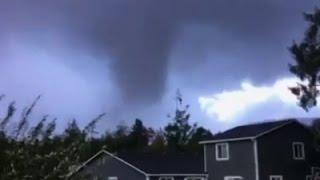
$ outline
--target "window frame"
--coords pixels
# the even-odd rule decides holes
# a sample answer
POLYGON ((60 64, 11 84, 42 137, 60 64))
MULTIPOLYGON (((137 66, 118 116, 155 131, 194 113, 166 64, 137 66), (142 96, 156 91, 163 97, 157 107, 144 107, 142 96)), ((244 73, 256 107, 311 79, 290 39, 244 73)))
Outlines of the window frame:
POLYGON ((283 180, 283 176, 281 175, 270 175, 269 178, 269 180, 283 180))
POLYGON ((202 177, 185 177, 184 180, 204 180, 204 178, 202 177))
POLYGON ((241 176, 226 176, 225 175, 224 180, 236 180, 234 179, 238 180, 237 179, 243 180, 243 177, 241 176))
POLYGON ((159 179, 157 180, 174 180, 174 177, 159 177, 159 179))
MULTIPOLYGON (((229 149, 229 143, 225 143, 227 142, 223 143, 219 143, 215 144, 215 150, 216 160, 219 161, 224 161, 229 160, 230 157, 229 152, 230 154, 229 149), (219 151, 218 153, 219 149, 219 146, 224 147, 225 145, 226 149, 226 157, 219 157, 219 151)), ((223 148, 220 149, 223 150, 223 148)))
POLYGON ((303 142, 294 142, 292 143, 293 159, 296 160, 304 160, 305 158, 305 147, 303 142), (297 147, 297 151, 299 151, 299 148, 302 148, 300 149, 301 153, 301 158, 299 155, 298 157, 299 153, 300 152, 297 152, 297 154, 295 152, 295 147, 297 147))
POLYGON ((312 180, 312 176, 310 175, 306 175, 306 180, 312 180))
POLYGON ((118 180, 118 177, 112 176, 107 178, 109 179, 107 180, 118 180))

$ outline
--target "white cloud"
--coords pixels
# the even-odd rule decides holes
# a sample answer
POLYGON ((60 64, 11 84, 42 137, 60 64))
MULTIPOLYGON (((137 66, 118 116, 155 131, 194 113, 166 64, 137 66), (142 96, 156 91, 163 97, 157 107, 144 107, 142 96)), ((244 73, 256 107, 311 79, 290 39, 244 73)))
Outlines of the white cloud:
MULTIPOLYGON (((222 123, 233 123, 238 120, 242 118, 248 117, 252 117, 252 114, 257 113, 259 110, 259 115, 257 115, 260 118, 266 118, 278 116, 286 116, 296 115, 296 113, 290 113, 294 111, 304 112, 297 107, 297 100, 295 96, 289 91, 288 87, 295 86, 298 80, 295 78, 286 78, 275 81, 271 86, 256 86, 248 82, 241 82, 241 88, 236 90, 227 90, 208 96, 202 96, 198 98, 198 100, 201 109, 209 118, 214 119, 222 123), (263 112, 263 108, 266 108, 266 111, 270 110, 274 112, 263 112), (259 116, 267 115, 269 117, 260 117, 259 116), (274 107, 276 104, 277 108, 274 107)), ((281 118, 283 117, 276 117, 281 118)))

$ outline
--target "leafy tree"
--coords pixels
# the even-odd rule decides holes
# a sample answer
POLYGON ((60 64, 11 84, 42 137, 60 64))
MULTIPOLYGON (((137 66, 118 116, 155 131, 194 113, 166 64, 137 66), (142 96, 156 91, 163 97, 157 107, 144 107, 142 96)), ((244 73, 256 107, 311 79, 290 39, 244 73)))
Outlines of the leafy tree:
POLYGON ((189 123, 190 115, 188 111, 189 109, 189 105, 184 105, 182 96, 179 90, 178 90, 176 94, 176 105, 175 114, 173 118, 172 119, 173 122, 169 123, 164 129, 167 143, 169 149, 173 151, 183 151, 187 145, 191 138, 197 126, 197 124, 190 125, 189 123))
POLYGON ((79 129, 75 121, 72 122, 65 131, 64 135, 53 135, 56 125, 56 118, 47 123, 48 116, 44 116, 34 127, 28 128, 27 125, 30 120, 30 115, 36 104, 39 99, 39 96, 32 104, 23 111, 21 118, 16 128, 11 132, 5 128, 6 126, 12 118, 15 111, 14 103, 11 103, 8 108, 8 112, 6 116, 0 120, 1 129, 0 134, 0 141, 1 145, 0 152, 0 180, 6 180, 35 179, 50 180, 65 179, 66 175, 70 172, 70 167, 81 165, 79 163, 89 158, 88 147, 90 138, 89 129, 93 129, 97 121, 103 117, 101 115, 90 122, 83 130, 79 129), (67 139, 69 143, 65 143, 67 139))
POLYGON ((84 135, 80 128, 79 127, 76 120, 74 118, 71 123, 69 123, 63 134, 65 144, 69 144, 78 139, 83 137, 84 135))
MULTIPOLYGON (((149 151, 158 152, 165 152, 167 150, 167 146, 165 134, 163 130, 161 128, 160 130, 153 132, 152 133, 152 137, 150 142, 149 151)), ((150 130, 149 132, 151 132, 150 130)))
MULTIPOLYGON (((16 102, 11 102, 8 107, 6 116, 4 117, 6 118, 3 118, 0 124, 0 131, 5 131, 6 126, 8 123, 12 118, 16 110, 15 105, 14 107, 15 103, 16 102)), ((1 98, 0 98, 0 99, 3 99, 1 98)), ((0 96, 1 97, 3 96, 0 96)))
POLYGON ((317 105, 317 99, 316 99, 319 94, 318 85, 319 87, 320 75, 319 73, 320 69, 320 34, 319 30, 320 24, 320 10, 316 8, 313 13, 305 13, 304 16, 309 25, 304 36, 303 40, 299 43, 294 42, 290 48, 290 52, 291 52, 296 63, 292 64, 289 64, 289 69, 291 73, 292 73, 305 83, 298 83, 296 87, 291 87, 290 89, 292 93, 296 95, 299 101, 299 106, 300 106, 307 111, 311 108, 317 105))
POLYGON ((214 135, 210 132, 211 131, 202 127, 197 127, 189 142, 188 146, 188 150, 189 149, 193 151, 202 151, 203 146, 198 143, 201 141, 211 139, 213 136, 214 135))
MULTIPOLYGON (((74 170, 90 157, 101 149, 105 149, 112 152, 138 150, 163 152, 169 150, 179 151, 188 150, 194 150, 198 148, 196 141, 200 140, 208 136, 210 132, 196 125, 189 125, 189 121, 190 115, 188 111, 189 106, 184 106, 182 102, 182 97, 177 95, 177 107, 172 121, 164 129, 156 130, 145 127, 141 119, 136 119, 132 127, 121 124, 116 127, 115 131, 107 132, 102 137, 94 137, 97 133, 95 130, 96 123, 105 116, 102 114, 90 121, 84 128, 80 128, 75 119, 69 123, 62 133, 55 133, 57 118, 52 118, 48 115, 43 116, 34 126, 28 127, 31 117, 32 112, 36 105, 40 97, 36 98, 34 102, 23 111, 17 125, 14 129, 9 129, 9 124, 15 116, 16 110, 14 102, 10 103, 7 109, 7 112, 3 118, 0 118, 0 180, 7 180, 34 179, 51 180, 64 179, 74 170)), ((89 174, 90 177, 82 177, 76 179, 88 179, 99 178, 97 174, 89 174)), ((4 97, 0 96, 0 100, 4 97)))
POLYGON ((115 152, 117 150, 117 146, 115 144, 115 139, 112 133, 107 131, 106 131, 104 135, 102 136, 101 140, 104 147, 104 149, 105 149, 111 152, 115 152))
MULTIPOLYGON (((303 83, 297 83, 297 86, 289 88, 293 94, 297 97, 298 101, 298 105, 308 112, 309 110, 317 105, 317 97, 319 96, 320 74, 320 23, 320 10, 317 8, 315 8, 314 12, 304 14, 305 19, 309 24, 302 41, 298 43, 294 42, 292 46, 290 47, 290 51, 293 56, 295 63, 293 64, 289 64, 289 68, 290 72, 299 78, 303 83)), ((320 123, 319 119, 315 119, 312 124, 311 128, 315 136, 314 137, 315 146, 319 151, 320 139, 320 123)))
POLYGON ((130 147, 129 148, 136 151, 139 150, 146 150, 148 146, 149 142, 149 137, 150 135, 148 129, 144 126, 142 121, 140 119, 136 119, 134 124, 133 125, 130 133, 129 136, 130 147))
POLYGON ((113 140, 113 144, 115 151, 126 151, 128 150, 129 140, 129 134, 130 130, 129 130, 128 126, 124 125, 125 124, 121 124, 119 125, 118 125, 115 131, 114 131, 112 136, 113 140))

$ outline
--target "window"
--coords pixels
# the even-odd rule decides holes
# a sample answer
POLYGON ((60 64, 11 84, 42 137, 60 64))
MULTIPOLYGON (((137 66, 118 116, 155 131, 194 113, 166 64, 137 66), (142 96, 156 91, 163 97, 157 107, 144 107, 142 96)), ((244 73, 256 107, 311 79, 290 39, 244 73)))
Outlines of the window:
POLYGON ((270 178, 270 180, 283 180, 283 177, 279 175, 271 175, 270 178))
POLYGON ((312 179, 319 180, 320 178, 320 173, 318 172, 314 172, 312 178, 312 179))
POLYGON ((307 175, 306 178, 306 180, 312 180, 311 175, 307 175))
POLYGON ((218 143, 218 145, 217 143, 215 147, 216 153, 216 160, 220 161, 223 160, 228 160, 229 158, 229 148, 228 143, 218 143))
POLYGON ((315 172, 315 174, 313 178, 315 180, 320 180, 320 173, 319 172, 315 172))
POLYGON ((296 160, 303 160, 305 158, 304 145, 303 143, 299 142, 294 142, 293 145, 293 158, 296 160))
POLYGON ((116 177, 108 177, 108 180, 118 180, 118 178, 116 177))
POLYGON ((228 176, 224 177, 224 180, 242 180, 244 179, 240 176, 228 176))
POLYGON ((159 177, 159 180, 174 180, 174 178, 172 177, 159 177))

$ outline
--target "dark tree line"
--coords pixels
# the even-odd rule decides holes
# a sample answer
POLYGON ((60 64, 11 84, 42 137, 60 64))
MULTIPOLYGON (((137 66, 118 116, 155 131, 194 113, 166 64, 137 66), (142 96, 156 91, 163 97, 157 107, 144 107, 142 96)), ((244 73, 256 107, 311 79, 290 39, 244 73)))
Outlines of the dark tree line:
POLYGON ((210 131, 195 124, 191 125, 189 121, 190 117, 188 110, 189 106, 183 106, 182 96, 178 95, 176 99, 178 104, 173 116, 169 118, 169 123, 161 129, 155 129, 146 127, 141 119, 135 119, 131 126, 119 125, 112 131, 107 131, 98 137, 95 131, 95 127, 99 120, 104 118, 105 114, 101 114, 92 120, 83 128, 79 127, 76 120, 72 120, 67 126, 62 133, 56 133, 56 127, 57 119, 44 116, 33 126, 29 128, 29 123, 34 122, 31 118, 32 111, 35 107, 40 97, 36 98, 34 102, 22 112, 17 124, 14 128, 9 127, 10 123, 17 120, 12 117, 17 113, 14 101, 10 103, 6 111, 6 115, 0 119, 0 180, 29 180, 39 179, 48 180, 65 179, 66 175, 76 168, 94 154, 103 149, 107 150, 111 152, 128 151, 159 152, 176 151, 180 152, 187 151, 197 151, 202 152, 201 146, 197 142, 212 137, 212 135, 210 131))

